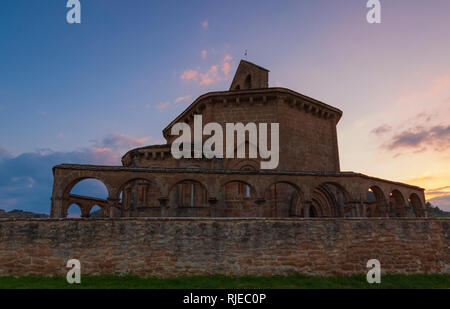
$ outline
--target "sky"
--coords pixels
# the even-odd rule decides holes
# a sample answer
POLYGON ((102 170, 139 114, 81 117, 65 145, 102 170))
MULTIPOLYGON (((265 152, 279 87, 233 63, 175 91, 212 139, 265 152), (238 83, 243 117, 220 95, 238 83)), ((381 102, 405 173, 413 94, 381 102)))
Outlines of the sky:
POLYGON ((67 24, 66 0, 2 0, 0 7, 0 175, 0 210, 21 209, 49 213, 53 178, 51 168, 60 163, 119 165, 121 156, 130 148, 163 143, 162 129, 199 96, 207 92, 228 89, 237 66, 247 49, 247 59, 270 70, 270 86, 289 88, 343 110, 344 114, 338 126, 341 170, 359 172, 373 176, 408 183, 426 188, 426 198, 435 205, 450 211, 450 0, 381 0, 381 24, 369 24, 366 20, 366 0, 266 1, 217 1, 81 0, 81 24, 67 24))

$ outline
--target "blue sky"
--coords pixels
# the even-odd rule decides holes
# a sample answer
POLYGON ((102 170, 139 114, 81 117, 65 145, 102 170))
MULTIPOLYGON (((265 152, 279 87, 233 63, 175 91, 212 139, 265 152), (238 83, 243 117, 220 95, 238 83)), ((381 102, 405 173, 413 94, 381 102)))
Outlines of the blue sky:
POLYGON ((3 176, 0 185, 0 210, 17 208, 48 212, 52 181, 51 166, 62 163, 120 164, 120 156, 132 147, 162 142, 161 130, 194 99, 205 92, 228 89, 236 66, 247 49, 249 60, 271 70, 270 85, 290 88, 342 109, 345 114, 339 126, 339 138, 342 169, 357 171, 384 178, 407 182, 426 187, 443 207, 450 209, 450 146, 450 90, 450 43, 448 33, 450 26, 450 2, 445 0, 422 1, 414 0, 382 1, 382 25, 369 25, 366 21, 366 0, 332 1, 214 1, 82 0, 82 24, 72 25, 66 23, 66 0, 2 0, 0 12, 0 170, 3 176), (374 134, 377 128, 385 128, 386 134, 374 134))

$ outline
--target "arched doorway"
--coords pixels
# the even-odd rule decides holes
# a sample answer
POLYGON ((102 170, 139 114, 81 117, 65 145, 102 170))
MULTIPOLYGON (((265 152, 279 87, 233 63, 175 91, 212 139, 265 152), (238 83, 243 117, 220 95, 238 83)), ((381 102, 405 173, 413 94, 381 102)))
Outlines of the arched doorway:
POLYGON ((411 194, 408 201, 409 201, 410 210, 409 215, 411 217, 422 217, 424 216, 423 211, 423 206, 421 201, 418 195, 414 193, 412 194, 411 194))
POLYGON ((366 217, 387 217, 388 207, 387 202, 383 192, 378 186, 371 186, 368 190, 367 194, 366 205, 366 217))
POLYGON ((276 217, 280 218, 293 217, 303 217, 303 206, 301 194, 299 189, 294 185, 290 183, 286 182, 278 182, 273 184, 266 190, 265 195, 265 199, 266 201, 264 207, 265 207, 264 216, 267 217, 276 217))
POLYGON ((128 181, 120 187, 120 200, 119 204, 121 208, 122 215, 128 217, 138 217, 147 216, 151 217, 160 216, 159 201, 160 193, 158 187, 152 182, 146 179, 137 178, 128 181))
POLYGON ((256 198, 256 193, 253 187, 249 184, 244 181, 235 180, 237 181, 231 181, 227 183, 223 186, 222 192, 224 192, 225 198, 224 204, 222 207, 223 209, 219 212, 225 217, 258 217, 259 208, 255 202, 256 198))
POLYGON ((209 216, 209 211, 207 199, 207 191, 205 186, 199 182, 194 180, 183 180, 174 185, 170 191, 169 196, 169 213, 173 216, 183 217, 204 216, 209 216))
POLYGON ((405 217, 407 212, 405 201, 403 196, 401 192, 397 190, 393 190, 390 194, 389 199, 389 204, 390 208, 389 215, 391 217, 405 217))
POLYGON ((351 211, 347 206, 347 201, 349 200, 347 191, 340 185, 336 183, 327 183, 329 182, 318 185, 314 190, 312 196, 312 202, 309 215, 311 218, 311 209, 313 212, 315 217, 341 217, 345 216, 349 217, 352 216, 351 211))

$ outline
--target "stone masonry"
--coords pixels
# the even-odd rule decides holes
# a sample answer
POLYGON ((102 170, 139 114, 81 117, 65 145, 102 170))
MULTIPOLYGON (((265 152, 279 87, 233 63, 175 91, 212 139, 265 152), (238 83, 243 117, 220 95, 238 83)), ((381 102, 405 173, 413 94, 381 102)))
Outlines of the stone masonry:
POLYGON ((65 276, 68 270, 65 266, 68 260, 75 258, 80 260, 83 274, 97 275, 106 274, 133 274, 143 276, 172 277, 179 276, 220 274, 240 276, 245 275, 265 275, 301 273, 315 275, 358 274, 367 272, 366 264, 369 259, 379 259, 383 273, 450 273, 450 219, 399 218, 349 219, 221 219, 143 218, 125 219, 40 219, 18 220, 0 219, 0 275, 56 275, 65 276))

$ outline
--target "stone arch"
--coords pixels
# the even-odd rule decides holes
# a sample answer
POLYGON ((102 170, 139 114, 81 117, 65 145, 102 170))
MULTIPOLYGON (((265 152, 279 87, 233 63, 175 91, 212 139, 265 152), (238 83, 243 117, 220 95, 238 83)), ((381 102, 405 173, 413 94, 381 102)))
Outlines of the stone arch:
POLYGON ((389 206, 390 204, 389 211, 389 216, 392 217, 405 217, 407 213, 407 206, 403 195, 399 190, 395 189, 390 193, 389 198, 389 206))
POLYGON ((316 213, 318 217, 336 217, 351 216, 351 209, 349 208, 347 203, 351 200, 350 195, 343 185, 336 182, 323 182, 315 187, 312 193, 312 197, 311 204, 309 210, 313 209, 316 213))
POLYGON ((424 205, 423 205, 421 200, 417 194, 416 193, 412 193, 409 197, 408 201, 412 209, 414 217, 423 217, 424 215, 424 205))
POLYGON ((301 217, 304 215, 303 210, 303 195, 301 189, 296 184, 289 181, 285 181, 281 180, 273 183, 267 187, 264 196, 265 200, 264 211, 264 217, 277 217, 281 218, 290 217, 301 217))
POLYGON ((251 159, 248 158, 244 159, 232 159, 228 160, 229 164, 228 163, 226 169, 237 170, 259 170, 260 168, 260 164, 257 159, 251 159))
POLYGON ((368 188, 366 203, 366 217, 384 217, 388 216, 388 211, 389 207, 383 191, 378 185, 373 185, 368 188))
POLYGON ((169 207, 172 208, 199 207, 208 207, 208 191, 205 185, 200 182, 196 180, 190 179, 185 179, 176 182, 176 183, 170 186, 169 193, 169 207))
POLYGON ((89 213, 88 217, 91 218, 100 218, 107 217, 107 211, 106 213, 104 207, 97 204, 95 204, 91 206, 88 211, 89 213))
POLYGON ((83 207, 78 203, 71 203, 65 208, 64 217, 69 218, 81 218, 83 215, 83 207), (78 214, 74 216, 73 214, 69 214, 69 212, 72 208, 73 209, 79 210, 79 216, 78 214))
POLYGON ((129 217, 134 217, 139 215, 139 211, 151 207, 159 207, 159 203, 158 199, 161 195, 158 185, 153 180, 146 177, 138 177, 136 178, 129 178, 120 185, 119 190, 119 203, 122 214, 122 216, 129 217))
POLYGON ((101 201, 106 203, 108 201, 105 199, 91 196, 83 195, 78 195, 72 194, 72 191, 76 186, 84 181, 90 180, 94 180, 98 183, 102 185, 106 190, 106 198, 109 198, 110 194, 110 188, 102 179, 94 177, 81 177, 74 180, 67 185, 64 190, 62 208, 62 216, 66 218, 68 211, 69 207, 75 204, 79 206, 82 212, 82 217, 88 217, 89 211, 95 201, 101 201), (73 200, 80 201, 75 203, 73 200))
POLYGON ((108 196, 111 196, 111 186, 101 178, 100 177, 96 177, 86 176, 87 177, 82 177, 76 178, 70 182, 64 187, 63 192, 63 197, 66 198, 68 197, 75 186, 84 181, 89 180, 94 180, 98 181, 103 184, 103 185, 106 189, 108 193, 108 196))
POLYGON ((258 194, 253 184, 239 179, 232 179, 223 183, 220 188, 221 196, 220 195, 221 202, 218 208, 218 213, 224 217, 257 217, 259 209, 255 202, 258 194))

